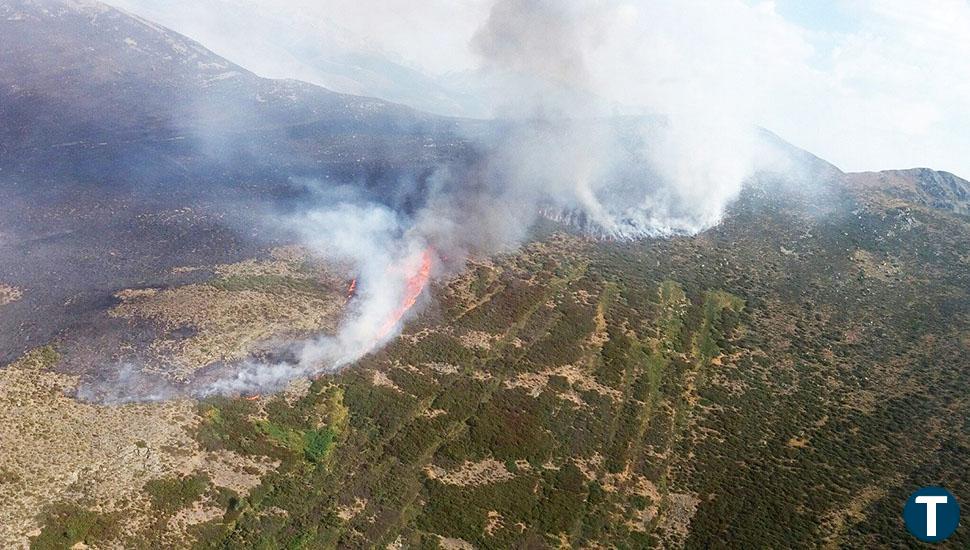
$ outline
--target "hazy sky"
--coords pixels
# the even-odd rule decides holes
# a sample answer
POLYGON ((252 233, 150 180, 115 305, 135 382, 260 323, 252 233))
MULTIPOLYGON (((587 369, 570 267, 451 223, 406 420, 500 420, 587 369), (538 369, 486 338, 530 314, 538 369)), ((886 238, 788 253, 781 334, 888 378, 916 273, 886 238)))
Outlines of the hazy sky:
MULTIPOLYGON (((928 166, 970 177, 970 0, 561 0, 584 11, 586 27, 580 35, 592 89, 611 101, 651 111, 691 113, 759 124, 849 171, 928 166)), ((181 18, 177 8, 166 11, 166 2, 155 0, 115 0, 110 2, 150 18, 206 43, 231 30, 218 26, 219 12, 233 5, 243 5, 292 20, 303 40, 333 41, 338 33, 343 47, 354 44, 386 53, 390 58, 433 75, 474 70, 481 64, 469 44, 490 13, 491 0, 194 0, 195 15, 181 18), (198 11, 211 11, 211 17, 199 19, 198 11)), ((257 71, 273 62, 248 51, 223 51, 216 52, 257 71)), ((251 26, 258 28, 261 20, 254 17, 251 26)))

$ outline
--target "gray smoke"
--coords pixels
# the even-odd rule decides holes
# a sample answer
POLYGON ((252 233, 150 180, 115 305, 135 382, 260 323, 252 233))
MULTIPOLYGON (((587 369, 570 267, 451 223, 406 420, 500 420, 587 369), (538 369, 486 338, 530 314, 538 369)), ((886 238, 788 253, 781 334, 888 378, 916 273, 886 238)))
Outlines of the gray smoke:
POLYGON ((451 270, 460 269, 468 254, 512 249, 525 238, 539 216, 565 221, 591 234, 611 238, 630 239, 699 233, 717 224, 755 171, 775 167, 778 154, 741 120, 708 104, 664 114, 665 104, 656 104, 654 114, 629 113, 603 99, 606 82, 591 68, 603 36, 611 31, 608 15, 611 3, 592 0, 498 0, 469 45, 481 60, 481 71, 506 99, 498 108, 503 130, 495 141, 482 144, 482 160, 474 166, 442 166, 430 181, 418 209, 407 214, 353 194, 322 192, 303 213, 274 220, 320 258, 335 266, 345 266, 344 276, 358 278, 359 292, 337 333, 285 344, 285 360, 244 360, 185 387, 149 382, 123 368, 114 387, 137 386, 151 390, 100 392, 84 387, 79 394, 90 399, 159 399, 179 395, 202 397, 217 394, 263 393, 282 389, 294 379, 333 371, 351 364, 394 336, 399 326, 382 335, 379 328, 403 302, 406 280, 429 247, 447 258, 451 270))
POLYGON ((204 398, 209 396, 271 393, 282 390, 294 380, 333 372, 352 363, 381 346, 400 332, 401 323, 388 324, 400 310, 407 283, 421 268, 422 262, 431 260, 433 268, 437 261, 435 253, 416 224, 407 224, 398 213, 385 206, 358 198, 355 193, 337 189, 326 192, 314 199, 319 206, 298 214, 278 218, 272 222, 298 238, 314 257, 325 262, 345 279, 355 279, 357 283, 355 298, 347 303, 343 320, 335 334, 321 335, 301 340, 282 342, 267 342, 266 347, 276 349, 272 360, 252 358, 203 371, 186 381, 176 382, 140 371, 129 361, 107 371, 107 379, 83 382, 78 388, 77 397, 83 400, 110 403, 134 401, 155 401, 184 397, 204 398))
POLYGON ((472 39, 471 47, 482 59, 485 68, 502 72, 510 71, 523 78, 543 81, 552 85, 582 90, 590 83, 586 63, 586 50, 590 47, 589 36, 598 25, 597 15, 581 2, 554 0, 500 0, 494 4, 487 20, 472 39))
MULTIPOLYGON (((624 108, 606 101, 614 80, 602 77, 603 70, 590 70, 604 37, 615 31, 610 21, 617 3, 593 0, 498 0, 492 7, 489 17, 470 44, 480 57, 483 71, 502 87, 507 102, 499 107, 499 113, 529 120, 518 127, 504 148, 496 152, 508 176, 516 181, 516 196, 531 195, 545 216, 566 220, 578 220, 592 232, 615 238, 635 238, 698 233, 718 223, 728 205, 739 195, 743 184, 756 170, 768 167, 777 156, 748 123, 711 100, 676 109, 647 97, 641 98, 652 114, 617 117, 624 108)), ((626 68, 650 72, 650 66, 626 68)))

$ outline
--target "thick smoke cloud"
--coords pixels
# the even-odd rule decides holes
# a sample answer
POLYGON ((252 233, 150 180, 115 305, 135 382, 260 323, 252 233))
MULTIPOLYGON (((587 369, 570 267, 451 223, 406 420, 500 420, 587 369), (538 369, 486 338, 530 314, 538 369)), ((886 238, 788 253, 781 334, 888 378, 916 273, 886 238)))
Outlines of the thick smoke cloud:
POLYGON ((385 327, 409 299, 409 282, 430 254, 439 274, 461 268, 467 255, 509 250, 522 241, 540 215, 562 221, 598 237, 629 239, 698 233, 716 224, 766 155, 752 128, 726 114, 707 111, 644 115, 617 114, 590 65, 614 16, 608 4, 592 0, 498 0, 469 45, 481 60, 482 70, 506 98, 500 109, 494 139, 478 140, 479 156, 471 165, 441 166, 421 191, 417 208, 404 213, 345 189, 317 191, 299 213, 276 218, 271 222, 304 244, 314 255, 359 281, 358 292, 336 334, 280 344, 279 360, 253 359, 216 369, 183 386, 148 381, 124 368, 110 390, 82 387, 81 397, 104 400, 143 399, 277 391, 294 379, 332 371, 348 365, 380 346, 400 329, 398 322, 385 327))
POLYGON ((501 0, 493 5, 489 17, 481 29, 476 33, 471 42, 472 50, 482 58, 486 67, 503 71, 512 71, 526 77, 540 79, 555 84, 572 88, 584 88, 589 80, 585 57, 591 30, 597 26, 597 14, 577 2, 545 0, 501 0))
MULTIPOLYGON (((738 195, 744 182, 770 156, 751 125, 741 117, 719 109, 715 101, 700 102, 691 109, 669 109, 670 104, 653 104, 653 115, 616 117, 618 108, 602 98, 616 96, 610 88, 619 79, 596 77, 602 68, 592 66, 605 37, 615 30, 620 4, 596 0, 497 0, 487 20, 471 41, 472 48, 480 57, 483 70, 503 88, 506 101, 498 112, 522 119, 503 148, 494 153, 506 175, 516 183, 516 199, 527 193, 547 216, 576 221, 594 233, 619 239, 696 233, 718 223, 726 208, 738 195)), ((642 98, 649 105, 652 98, 642 98)))

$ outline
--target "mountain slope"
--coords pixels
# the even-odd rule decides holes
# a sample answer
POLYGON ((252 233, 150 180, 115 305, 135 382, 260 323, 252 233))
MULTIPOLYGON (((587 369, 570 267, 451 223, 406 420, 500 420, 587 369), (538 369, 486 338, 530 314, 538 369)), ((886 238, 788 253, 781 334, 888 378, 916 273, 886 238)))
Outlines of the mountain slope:
POLYGON ((246 60, 247 67, 258 74, 271 78, 291 77, 343 93, 380 97, 431 113, 462 116, 482 115, 483 107, 470 96, 454 92, 436 78, 395 60, 356 39, 343 29, 325 20, 306 16, 295 9, 286 10, 249 1, 227 0, 208 0, 204 2, 180 0, 161 4, 139 0, 114 0, 111 4, 126 9, 202 42, 209 48, 231 59, 246 60))
MULTIPOLYGON (((282 395, 124 408, 131 419, 103 440, 89 419, 103 416, 117 426, 118 407, 79 404, 59 392, 73 391, 78 381, 55 373, 91 347, 83 330, 66 331, 55 343, 63 357, 45 348, 24 357, 0 375, 0 423, 18 443, 0 454, 14 498, 0 500, 0 529, 0 540, 46 542, 61 540, 93 546, 316 547, 444 547, 468 544, 481 548, 588 546, 613 547, 893 547, 911 544, 898 510, 916 487, 940 484, 966 500, 970 371, 967 364, 970 269, 965 251, 970 225, 961 215, 847 186, 834 186, 824 211, 755 186, 746 190, 723 224, 699 236, 626 242, 594 242, 548 226, 518 252, 473 260, 466 273, 436 284, 433 304, 387 347, 342 372, 293 387, 282 395), (98 450, 79 458, 74 447, 42 444, 33 421, 98 450), (48 453, 43 463, 80 471, 76 481, 19 462, 37 447, 48 453), (103 446, 124 450, 132 459, 111 462, 103 446), (23 402, 34 404, 29 415, 16 414, 23 402), (17 504, 43 509, 35 518, 17 504), (31 392, 31 383, 57 391, 31 392)), ((280 256, 276 261, 224 266, 207 278, 119 290, 110 312, 129 323, 113 345, 197 353, 207 344, 239 342, 239 327, 221 322, 227 299, 241 308, 260 306, 266 295, 286 304, 301 297, 299 258, 280 256), (283 273, 284 277, 238 279, 238 274, 283 273)), ((237 320, 243 328, 266 331, 274 320, 237 320)), ((966 547, 967 531, 958 531, 952 545, 966 547)))
MULTIPOLYGON (((826 162, 779 142, 802 172, 789 178, 763 173, 746 187, 718 226, 696 236, 602 242, 555 223, 542 223, 519 251, 471 259, 465 271, 432 285, 430 303, 391 344, 341 372, 295 383, 280 395, 117 405, 78 401, 146 372, 172 380, 257 351, 263 343, 330 329, 348 305, 347 284, 259 222, 260 215, 306 196, 296 175, 393 191, 399 178, 419 191, 428 170, 476 155, 464 121, 437 118, 375 100, 342 96, 306 84, 259 79, 172 32, 95 3, 0 0, 0 509, 0 546, 177 548, 316 547, 799 547, 891 547, 912 545, 898 510, 915 487, 943 484, 967 503, 970 448, 970 318, 970 222, 961 213, 967 182, 936 172, 845 175, 826 162)), ((955 548, 969 545, 965 528, 952 540, 955 548)), ((475 127, 500 136, 506 125, 475 127)))
POLYGON ((874 192, 888 195, 905 202, 914 203, 965 215, 970 215, 970 183, 948 172, 941 172, 923 168, 907 170, 896 170, 871 173, 849 174, 848 179, 849 184, 874 192))
POLYGON ((418 164, 450 154, 447 138, 436 148, 427 147, 429 140, 447 133, 455 124, 378 100, 338 94, 302 82, 265 80, 215 55, 187 38, 100 3, 88 1, 3 0, 0 4, 0 154, 0 165, 14 171, 77 175, 87 179, 133 180, 177 178, 181 181, 207 175, 205 169, 241 173, 288 168, 292 175, 325 173, 320 166, 353 171, 374 161, 368 154, 380 148, 379 163, 418 164), (144 163, 154 176, 132 172, 131 166, 144 163), (192 174, 180 174, 185 165, 192 174))

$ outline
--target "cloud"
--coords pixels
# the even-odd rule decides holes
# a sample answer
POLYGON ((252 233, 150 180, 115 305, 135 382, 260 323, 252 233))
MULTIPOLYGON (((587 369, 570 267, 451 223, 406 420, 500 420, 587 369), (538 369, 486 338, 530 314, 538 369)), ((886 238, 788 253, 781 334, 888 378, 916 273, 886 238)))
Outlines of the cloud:
POLYGON ((897 0, 869 0, 851 4, 860 23, 857 29, 830 39, 833 45, 818 95, 827 99, 827 110, 822 105, 808 111, 827 129, 825 137, 833 144, 808 143, 847 167, 871 169, 920 165, 950 170, 970 177, 970 158, 965 153, 970 147, 970 134, 965 130, 970 122, 970 82, 964 76, 970 73, 970 39, 966 31, 970 26, 970 3, 963 0, 932 0, 916 3, 897 0))

